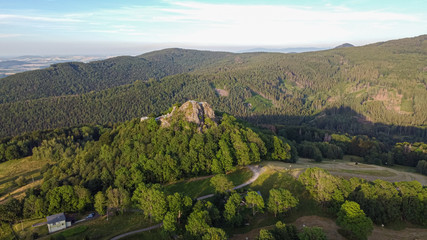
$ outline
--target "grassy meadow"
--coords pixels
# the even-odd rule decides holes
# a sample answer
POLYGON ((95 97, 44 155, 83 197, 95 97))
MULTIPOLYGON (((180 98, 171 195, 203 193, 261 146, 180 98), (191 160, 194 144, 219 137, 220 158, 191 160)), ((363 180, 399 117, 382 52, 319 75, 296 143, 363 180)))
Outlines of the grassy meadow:
MULTIPOLYGON (((211 186, 210 181, 211 176, 208 177, 196 178, 178 182, 176 183, 166 185, 164 188, 166 194, 172 194, 178 192, 188 196, 192 198, 195 198, 213 193, 214 193, 214 188, 211 186)), ((232 181, 235 186, 239 185, 245 182, 251 178, 252 172, 248 169, 244 168, 240 168, 226 175, 228 180, 232 181)))
POLYGON ((9 196, 18 197, 26 191, 26 189, 39 185, 42 177, 40 173, 41 168, 49 161, 43 161, 35 160, 31 157, 24 157, 26 158, 17 159, 4 162, 0 164, 0 203, 9 196))

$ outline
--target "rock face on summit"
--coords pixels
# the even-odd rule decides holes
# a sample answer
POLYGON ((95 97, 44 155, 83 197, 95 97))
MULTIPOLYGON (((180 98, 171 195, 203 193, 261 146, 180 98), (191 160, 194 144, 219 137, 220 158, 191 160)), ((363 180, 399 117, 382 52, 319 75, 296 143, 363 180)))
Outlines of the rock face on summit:
POLYGON ((183 112, 184 114, 185 119, 190 122, 193 122, 199 125, 203 125, 205 120, 205 118, 209 118, 213 120, 215 119, 215 114, 213 110, 207 102, 186 101, 188 102, 184 103, 180 108, 179 106, 178 112, 183 112))
POLYGON ((169 121, 175 117, 183 117, 186 121, 195 123, 202 128, 205 124, 205 119, 208 118, 215 121, 215 115, 214 111, 211 107, 207 102, 198 102, 191 100, 186 102, 178 108, 173 106, 173 110, 169 113, 165 115, 161 116, 155 119, 161 121, 161 126, 165 127, 170 125, 169 121))

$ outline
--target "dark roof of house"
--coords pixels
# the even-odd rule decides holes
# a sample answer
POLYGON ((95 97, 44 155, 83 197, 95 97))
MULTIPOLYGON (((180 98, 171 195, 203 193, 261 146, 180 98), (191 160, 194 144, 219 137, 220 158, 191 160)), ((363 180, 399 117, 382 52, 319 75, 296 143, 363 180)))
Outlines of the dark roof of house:
POLYGON ((65 221, 66 219, 65 215, 63 214, 65 213, 60 213, 53 215, 45 217, 47 218, 47 224, 50 224, 62 221, 65 221))

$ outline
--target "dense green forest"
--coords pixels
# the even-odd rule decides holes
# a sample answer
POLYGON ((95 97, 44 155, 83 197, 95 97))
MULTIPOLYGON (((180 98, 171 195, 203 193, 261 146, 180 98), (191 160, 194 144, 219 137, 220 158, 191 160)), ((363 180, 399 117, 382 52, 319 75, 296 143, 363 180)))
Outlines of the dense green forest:
POLYGON ((17 101, 49 97, 80 94, 92 91, 97 91, 113 87, 132 83, 137 80, 144 81, 151 79, 160 79, 166 76, 187 72, 192 70, 201 65, 209 65, 209 62, 226 56, 231 54, 216 52, 200 52, 184 50, 170 49, 167 55, 163 54, 159 55, 154 52, 134 57, 126 56, 111 58, 106 60, 87 63, 75 62, 53 64, 49 68, 40 70, 24 72, 2 79, 0 90, 0 103, 13 102, 17 101))
MULTIPOLYGON (((35 188, 28 189, 23 199, 19 200, 11 198, 0 205, 1 235, 14 239, 9 224, 28 218, 37 218, 60 212, 83 212, 94 209, 103 216, 107 210, 122 214, 126 209, 139 208, 150 221, 163 222, 162 237, 167 240, 177 236, 187 239, 226 239, 228 235, 224 229, 243 227, 246 222, 265 211, 279 218, 285 216, 289 211, 306 207, 299 202, 313 201, 326 215, 337 217, 337 224, 343 228, 345 235, 355 239, 366 239, 372 230, 372 224, 389 224, 399 221, 405 221, 419 225, 425 225, 427 210, 427 189, 417 181, 392 183, 379 180, 371 182, 357 178, 345 179, 334 176, 319 168, 309 168, 296 178, 286 174, 285 188, 269 186, 268 191, 261 194, 248 188, 240 193, 225 191, 221 186, 231 186, 222 174, 241 166, 258 163, 262 160, 295 162, 298 154, 303 155, 317 154, 322 158, 341 158, 344 152, 371 154, 374 148, 381 148, 380 143, 366 137, 339 135, 325 135, 324 141, 308 142, 303 138, 292 142, 267 130, 258 129, 227 114, 219 114, 213 119, 204 116, 202 125, 187 121, 181 111, 172 111, 167 127, 153 117, 143 120, 135 119, 109 127, 87 126, 54 130, 24 135, 15 139, 36 146, 31 149, 34 160, 50 162, 42 168, 42 184, 35 188), (212 200, 197 201, 178 193, 167 195, 161 184, 206 174, 218 174, 210 180, 217 193, 212 200)), ((260 232, 260 239, 273 239, 268 237, 305 239, 313 234, 319 239, 325 239, 323 231, 317 228, 309 228, 299 231, 293 226, 278 222, 274 228, 260 232)), ((413 154, 416 159, 424 144, 396 144, 391 153, 405 161, 413 154)))
MULTIPOLYGON (((58 212, 77 212, 95 208, 101 213, 108 202, 97 202, 96 198, 108 199, 109 208, 119 211, 130 207, 131 201, 142 209, 144 205, 143 200, 151 199, 143 194, 160 194, 160 203, 165 202, 166 196, 160 192, 158 183, 166 183, 194 176, 228 172, 236 167, 260 162, 261 158, 279 159, 283 161, 292 161, 290 151, 291 147, 280 139, 269 136, 263 136, 267 143, 254 131, 232 116, 224 114, 213 119, 205 117, 202 126, 185 120, 180 111, 167 120, 169 124, 166 128, 153 118, 143 121, 136 119, 108 128, 87 126, 50 131, 17 137, 16 142, 23 142, 12 145, 19 155, 21 145, 29 146, 33 143, 32 157, 37 160, 50 162, 42 168, 43 180, 40 187, 29 189, 23 202, 11 199, 0 206, 1 237, 8 234, 8 224, 23 218, 41 217, 58 212), (275 153, 271 156, 267 156, 267 151, 275 153)), ((166 212, 158 212, 152 213, 147 210, 145 213, 157 221, 162 220, 166 212)), ((6 153, 13 152, 7 146, 6 153)), ((187 204, 193 205, 191 198, 187 204)))
POLYGON ((1 79, 0 136, 17 135, 24 132, 85 124, 105 124, 124 121, 154 113, 158 114, 168 109, 171 104, 192 99, 209 102, 216 109, 257 124, 267 124, 306 125, 354 135, 366 135, 395 141, 426 141, 427 101, 427 36, 379 43, 358 47, 334 49, 326 51, 295 54, 263 53, 249 53, 239 54, 173 49, 168 49, 133 57, 120 57, 86 64, 80 63, 57 64, 47 69, 27 72, 1 79))

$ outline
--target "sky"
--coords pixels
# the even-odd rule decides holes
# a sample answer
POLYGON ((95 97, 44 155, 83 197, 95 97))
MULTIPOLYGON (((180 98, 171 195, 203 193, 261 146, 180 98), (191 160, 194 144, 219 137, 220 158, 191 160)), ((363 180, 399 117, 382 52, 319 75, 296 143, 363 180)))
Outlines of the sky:
POLYGON ((238 51, 251 48, 332 47, 347 42, 357 45, 363 45, 375 42, 427 34, 427 0, 352 0, 348 1, 326 0, 315 1, 309 0, 256 1, 250 0, 207 0, 203 1, 171 0, 119 0, 0 0, 0 56, 37 55, 137 55, 148 51, 172 47, 230 51, 238 51))

